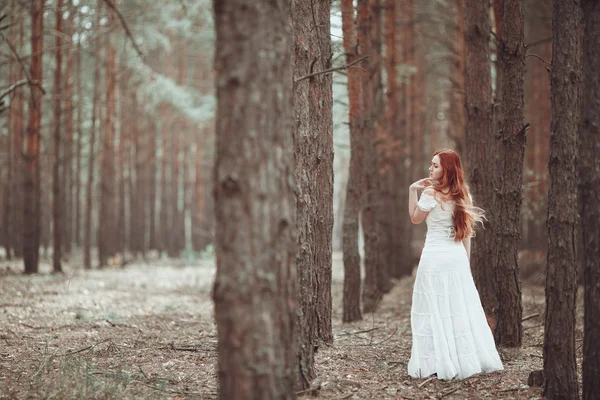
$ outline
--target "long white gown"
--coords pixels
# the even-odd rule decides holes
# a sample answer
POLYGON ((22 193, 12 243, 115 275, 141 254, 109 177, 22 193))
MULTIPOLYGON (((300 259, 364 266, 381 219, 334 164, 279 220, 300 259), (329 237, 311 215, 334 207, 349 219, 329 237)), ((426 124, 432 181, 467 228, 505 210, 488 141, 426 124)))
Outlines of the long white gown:
POLYGON ((475 374, 502 370, 503 366, 497 351, 492 333, 488 325, 472 275, 466 250, 462 242, 453 241, 454 231, 452 217, 454 202, 440 202, 432 196, 424 193, 419 199, 418 206, 421 210, 429 212, 426 218, 427 232, 425 244, 416 274, 411 308, 412 345, 411 356, 408 366, 408 374, 415 378, 424 378, 436 373, 439 379, 450 380, 454 378, 463 379, 475 374))

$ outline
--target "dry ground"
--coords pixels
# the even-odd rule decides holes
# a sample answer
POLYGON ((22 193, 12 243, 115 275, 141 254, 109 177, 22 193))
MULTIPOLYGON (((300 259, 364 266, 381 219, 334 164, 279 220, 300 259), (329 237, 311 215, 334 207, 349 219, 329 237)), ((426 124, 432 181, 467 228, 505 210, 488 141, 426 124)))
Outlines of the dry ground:
MULTIPOLYGON (((164 398, 217 398, 217 340, 210 294, 214 271, 213 259, 192 262, 160 260, 86 272, 80 269, 75 259, 61 276, 49 275, 49 265, 43 265, 41 273, 31 277, 16 274, 6 262, 0 264, 0 399, 27 399, 164 398)), ((516 350, 501 350, 505 371, 460 381, 416 380, 408 377, 406 367, 410 352, 410 308, 412 277, 397 282, 392 292, 385 296, 377 312, 366 316, 361 322, 341 324, 342 269, 341 256, 337 253, 334 257, 334 345, 318 350, 317 363, 319 391, 302 395, 319 399, 471 399, 496 398, 535 399, 541 397, 541 390, 526 386, 529 371, 542 368, 542 354, 544 289, 537 286, 524 286, 524 316, 533 316, 525 322, 525 338, 523 348, 516 350)), ((578 362, 581 363, 582 314, 581 303, 578 312, 578 362)))

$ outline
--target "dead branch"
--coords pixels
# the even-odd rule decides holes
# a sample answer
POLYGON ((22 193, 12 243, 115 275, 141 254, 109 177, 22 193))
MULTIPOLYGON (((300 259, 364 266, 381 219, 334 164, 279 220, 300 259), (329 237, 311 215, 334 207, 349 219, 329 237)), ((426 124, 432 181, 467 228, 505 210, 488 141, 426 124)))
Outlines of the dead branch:
POLYGON ((95 344, 88 346, 85 347, 78 350, 72 351, 68 351, 65 353, 56 355, 57 357, 68 356, 90 350, 94 348, 103 343, 110 341, 110 339, 105 339, 95 344))
POLYGON ((160 347, 158 348, 162 350, 167 349, 177 351, 183 351, 198 352, 200 351, 197 347, 193 346, 182 346, 178 347, 173 344, 174 343, 170 343, 166 346, 160 347))
POLYGON ((356 60, 349 64, 339 67, 331 68, 326 70, 313 73, 307 75, 297 79, 294 83, 296 84, 297 83, 301 81, 315 76, 329 73, 333 72, 347 69, 360 62, 368 58, 370 56, 364 56, 359 59, 356 60))
POLYGON ((385 339, 379 342, 372 344, 375 345, 379 345, 384 343, 391 339, 397 332, 398 330, 398 328, 396 327, 393 333, 385 339))
POLYGON ((522 320, 522 322, 524 322, 530 319, 537 317, 541 315, 541 313, 536 313, 538 314, 534 314, 524 317, 522 320))
POLYGON ((429 378, 420 384, 419 383, 418 388, 420 388, 424 386, 431 381, 435 379, 435 376, 433 376, 429 378))
POLYGON ((546 38, 534 41, 526 45, 525 46, 526 50, 537 45, 552 41, 552 36, 546 38))
POLYGON ((451 389, 447 391, 443 392, 439 395, 439 399, 441 399, 459 390, 460 387, 458 386, 456 387, 451 389))
POLYGON ((529 389, 529 387, 525 386, 519 386, 517 387, 513 387, 499 390, 497 393, 509 392, 513 391, 517 391, 527 389, 529 389))
POLYGON ((549 62, 545 60, 539 56, 535 54, 528 54, 527 53, 526 58, 529 57, 534 57, 540 60, 546 64, 551 66, 552 64, 549 62))
POLYGON ((126 34, 129 38, 134 48, 142 60, 145 61, 145 58, 141 50, 137 44, 129 27, 125 19, 122 14, 112 2, 111 0, 103 0, 117 15, 124 29, 126 34))

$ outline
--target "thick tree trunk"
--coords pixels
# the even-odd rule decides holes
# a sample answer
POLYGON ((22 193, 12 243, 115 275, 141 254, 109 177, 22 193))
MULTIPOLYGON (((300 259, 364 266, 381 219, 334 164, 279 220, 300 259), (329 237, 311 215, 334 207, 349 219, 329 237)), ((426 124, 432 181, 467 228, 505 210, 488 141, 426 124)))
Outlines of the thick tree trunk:
MULTIPOLYGON (((115 254, 117 246, 116 240, 117 230, 117 209, 115 175, 115 130, 116 100, 116 50, 110 42, 110 36, 107 36, 105 65, 106 73, 105 79, 106 103, 106 112, 104 130, 101 170, 100 197, 100 209, 98 235, 98 243, 99 263, 100 267, 107 265, 108 258, 115 254)), ((107 9, 109 26, 113 26, 116 21, 115 11, 107 9)))
MULTIPOLYGON (((40 224, 40 204, 41 200, 40 179, 40 134, 42 110, 42 93, 36 86, 31 86, 31 93, 29 109, 29 123, 26 135, 26 141, 24 179, 24 217, 23 221, 24 227, 23 255, 24 259, 25 273, 30 274, 37 273, 39 264, 39 250, 41 229, 40 224)), ((30 78, 41 84, 43 79, 42 71, 43 37, 43 18, 44 0, 32 0, 31 5, 31 56, 30 60, 31 66, 30 78)))
POLYGON ((544 396, 548 399, 578 399, 577 369, 575 349, 575 329, 577 282, 577 254, 576 247, 578 210, 577 197, 577 160, 578 156, 577 141, 577 131, 579 127, 579 88, 581 68, 580 58, 581 44, 579 28, 581 12, 579 2, 574 0, 554 0, 553 5, 553 54, 551 76, 552 128, 550 139, 550 157, 548 166, 549 170, 550 184, 548 195, 548 236, 549 240, 546 279, 546 307, 544 337, 544 396))
POLYGON ((497 310, 497 301, 495 271, 489 266, 494 264, 493 254, 495 221, 494 212, 494 186, 496 151, 492 117, 492 96, 489 41, 490 33, 489 8, 487 2, 468 2, 465 6, 465 40, 467 57, 465 86, 466 90, 466 109, 467 117, 466 128, 467 160, 469 168, 469 180, 475 204, 485 210, 487 219, 486 227, 478 232, 473 241, 471 253, 471 267, 484 309, 489 318, 495 319, 497 310))
MULTIPOLYGON (((316 375, 314 368, 314 354, 321 341, 328 343, 333 343, 331 319, 332 306, 331 289, 333 208, 333 123, 332 114, 333 98, 331 73, 303 80, 295 85, 294 104, 295 128, 294 132, 295 158, 296 162, 298 251, 296 263, 299 288, 298 320, 299 348, 297 362, 297 390, 307 389, 316 375)), ((309 74, 331 68, 330 14, 331 0, 320 0, 312 2, 307 0, 295 0, 293 16, 294 38, 294 74, 296 79, 309 74)))
POLYGON ((584 26, 583 47, 583 90, 579 147, 579 170, 580 184, 579 188, 581 209, 581 229, 583 237, 584 277, 584 303, 585 307, 583 357, 583 400, 591 400, 597 397, 600 392, 600 335, 600 207, 600 165, 598 158, 600 151, 600 75, 597 68, 600 63, 600 2, 593 0, 584 0, 583 5, 584 26))
POLYGON ((61 163, 62 159, 61 154, 61 113, 63 90, 61 81, 62 75, 62 49, 61 51, 63 32, 63 0, 57 0, 56 7, 56 20, 55 29, 57 33, 55 40, 56 53, 53 87, 53 168, 52 193, 53 215, 52 221, 53 231, 53 272, 62 272, 61 258, 62 254, 62 246, 64 223, 63 218, 63 203, 64 199, 62 195, 61 180, 61 163))
MULTIPOLYGON (((88 170, 86 186, 86 200, 85 215, 84 238, 84 269, 91 269, 91 256, 92 228, 93 222, 92 220, 93 196, 95 173, 94 174, 96 160, 95 151, 96 133, 98 129, 98 120, 97 115, 100 99, 100 64, 101 44, 98 37, 95 41, 94 80, 91 123, 89 145, 89 151, 88 170)), ((99 24, 103 4, 103 0, 97 0, 96 11, 96 23, 99 24)))
POLYGON ((523 0, 507 0, 502 3, 501 16, 501 23, 503 34, 499 45, 500 61, 504 75, 511 78, 503 80, 502 93, 503 125, 501 135, 499 186, 496 192, 496 219, 503 222, 495 231, 496 241, 496 278, 498 298, 497 323, 495 333, 496 344, 507 347, 520 347, 522 340, 522 304, 518 257, 518 250, 520 242, 520 223, 522 195, 523 164, 526 140, 526 133, 528 126, 524 125, 524 75, 525 69, 524 24, 524 7, 523 0))
MULTIPOLYGON (((362 93, 362 89, 360 81, 360 72, 356 69, 352 68, 347 71, 349 104, 349 116, 351 153, 344 214, 343 221, 343 236, 342 240, 344 272, 343 307, 343 322, 350 322, 362 319, 362 312, 360 306, 361 281, 359 243, 359 219, 362 196, 364 192, 364 159, 362 135, 359 123, 362 93)), ((341 0, 342 16, 343 42, 346 58, 348 64, 355 62, 358 58, 357 49, 357 37, 354 18, 354 6, 352 0, 341 0)))
POLYGON ((294 385, 297 344, 295 334, 296 308, 296 213, 292 103, 291 39, 290 2, 283 0, 214 0, 216 35, 215 69, 218 77, 217 94, 215 188, 217 274, 214 288, 215 314, 218 331, 220 398, 229 400, 242 399, 295 399, 294 385))

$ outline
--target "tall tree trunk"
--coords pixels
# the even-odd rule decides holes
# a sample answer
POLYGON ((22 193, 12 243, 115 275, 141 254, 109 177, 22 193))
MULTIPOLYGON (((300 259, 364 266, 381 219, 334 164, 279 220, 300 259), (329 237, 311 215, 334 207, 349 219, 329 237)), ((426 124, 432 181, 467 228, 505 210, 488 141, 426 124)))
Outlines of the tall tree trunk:
MULTIPOLYGON (((31 85, 31 93, 29 109, 29 122, 26 137, 26 141, 24 177, 24 230, 23 251, 25 274, 37 273, 39 264, 40 226, 40 205, 41 201, 40 180, 40 134, 42 110, 42 93, 39 88, 31 85)), ((32 80, 41 83, 43 78, 42 72, 43 38, 43 18, 44 0, 32 0, 31 5, 31 41, 30 76, 32 80)))
POLYGON ((215 0, 216 51, 215 62, 218 79, 215 184, 217 273, 214 288, 215 314, 218 332, 220 399, 295 399, 294 385, 296 348, 295 326, 296 316, 296 211, 293 142, 290 2, 282 0, 215 0))
POLYGON ((206 231, 206 213, 205 190, 206 184, 204 176, 203 167, 204 154, 203 153, 203 144, 206 136, 205 129, 201 129, 195 142, 195 169, 194 188, 192 214, 192 243, 194 251, 199 251, 203 250, 207 242, 206 237, 208 233, 206 231))
POLYGON ((503 223, 495 230, 496 240, 496 280, 498 292, 498 306, 495 338, 498 345, 509 347, 520 347, 522 340, 522 308, 521 289, 518 258, 518 250, 520 242, 520 218, 521 214, 523 163, 525 150, 527 125, 524 125, 524 75, 525 69, 524 24, 524 7, 523 0, 507 0, 502 3, 501 16, 501 25, 503 29, 503 35, 499 44, 500 61, 503 72, 509 78, 502 81, 502 103, 503 125, 501 132, 500 168, 499 179, 500 183, 496 192, 496 218, 503 223))
POLYGON ((66 0, 69 16, 65 25, 65 33, 69 40, 65 43, 66 47, 66 68, 64 76, 64 140, 63 144, 64 152, 64 158, 62 163, 63 183, 62 201, 63 213, 63 223, 61 228, 63 229, 63 248, 66 253, 70 253, 72 246, 73 204, 73 129, 73 91, 74 47, 72 41, 73 36, 74 12, 74 7, 71 0, 66 0))
POLYGON ((484 309, 489 318, 495 320, 497 309, 497 295, 494 269, 488 266, 494 262, 493 253, 495 221, 494 212, 494 185, 496 152, 492 116, 492 96, 489 40, 490 32, 489 9, 487 2, 470 2, 465 4, 465 40, 467 57, 465 86, 466 90, 466 108, 467 118, 466 129, 467 159, 470 172, 469 179, 475 204, 486 211, 487 222, 485 229, 479 231, 473 241, 471 255, 471 267, 484 309))
POLYGON ((387 215, 387 210, 383 207, 382 196, 382 184, 380 172, 385 164, 379 155, 380 139, 384 135, 385 123, 385 103, 382 73, 383 65, 383 18, 384 0, 372 0, 371 6, 373 21, 371 28, 371 40, 373 55, 373 61, 371 74, 373 95, 372 123, 373 127, 372 133, 369 137, 369 157, 372 161, 367 164, 369 177, 367 187, 372 187, 367 198, 371 197, 372 201, 368 200, 370 208, 365 209, 371 212, 370 220, 377 238, 375 249, 377 258, 377 267, 375 277, 377 290, 380 296, 384 293, 388 293, 392 287, 388 268, 384 261, 383 253, 386 249, 382 240, 384 225, 382 215, 387 215))
POLYGON ((54 155, 52 189, 53 195, 52 199, 53 209, 53 216, 52 220, 53 230, 53 268, 54 272, 62 272, 61 258, 62 254, 62 244, 64 224, 62 208, 64 199, 62 195, 60 169, 62 160, 61 153, 61 111, 63 94, 63 90, 61 81, 62 75, 62 49, 61 51, 63 32, 63 0, 57 0, 56 7, 56 20, 55 29, 57 33, 55 37, 56 56, 53 86, 53 157, 54 155))
POLYGON ((525 200, 531 211, 523 215, 528 216, 527 225, 528 234, 526 238, 526 245, 536 251, 545 251, 547 247, 547 240, 545 227, 547 214, 547 186, 548 176, 547 169, 551 114, 549 65, 544 60, 551 60, 551 40, 547 40, 552 34, 551 24, 552 2, 543 0, 525 2, 526 16, 528 22, 526 36, 527 40, 532 46, 527 48, 527 51, 540 57, 527 57, 526 70, 530 75, 525 82, 530 82, 529 96, 525 99, 529 109, 526 113, 526 120, 531 122, 531 128, 528 134, 529 151, 527 166, 531 173, 529 189, 529 194, 525 200))
MULTIPOLYGON (((23 127, 24 103, 24 96, 22 90, 18 90, 12 93, 7 113, 9 121, 9 136, 8 161, 5 203, 3 226, 7 258, 11 259, 13 255, 20 258, 23 253, 23 213, 19 212, 23 206, 23 158, 23 139, 24 131, 23 127)), ((24 16, 20 11, 16 0, 12 0, 11 5, 11 25, 9 29, 9 37, 19 53, 23 45, 24 16)), ((11 59, 9 67, 10 85, 24 78, 21 66, 17 61, 11 59)))
POLYGON ((157 186, 156 181, 158 164, 158 160, 156 156, 157 146, 157 137, 158 133, 155 121, 148 121, 149 126, 148 139, 149 143, 147 163, 148 181, 148 214, 149 236, 148 249, 153 250, 157 249, 156 214, 157 192, 157 186))
MULTIPOLYGON (((92 231, 92 217, 94 180, 95 176, 94 170, 95 164, 95 146, 98 121, 97 115, 100 99, 100 65, 101 43, 98 36, 95 41, 95 47, 94 52, 95 56, 94 65, 94 83, 92 105, 91 125, 90 129, 88 171, 86 186, 86 199, 85 216, 84 239, 84 268, 91 269, 91 253, 92 231)), ((104 0, 97 0, 96 11, 96 22, 99 27, 100 17, 104 0)), ((99 242, 99 236, 97 241, 99 242)))
POLYGON ((365 157, 364 162, 365 186, 364 203, 362 208, 361 219, 364 235, 364 265, 365 273, 362 297, 363 303, 363 312, 367 313, 375 311, 383 293, 379 288, 378 281, 379 267, 380 269, 377 217, 377 204, 380 200, 379 193, 377 162, 374 145, 375 127, 375 98, 374 93, 376 70, 379 63, 378 59, 379 55, 373 50, 373 24, 377 23, 373 14, 373 6, 377 0, 358 0, 357 4, 358 30, 358 42, 360 55, 370 57, 361 63, 366 70, 361 74, 362 94, 362 106, 360 114, 360 129, 363 136, 364 150, 365 157))
POLYGON ((600 152, 600 77, 597 67, 600 63, 600 1, 586 0, 583 3, 584 25, 583 48, 583 93, 581 107, 581 123, 579 143, 579 171, 580 183, 579 187, 581 211, 581 229, 583 237, 584 277, 584 303, 585 307, 583 357, 583 400, 591 400, 597 397, 600 392, 600 316, 600 208, 600 164, 597 159, 600 152))
POLYGON ((578 399, 577 369, 575 349, 575 333, 577 278, 577 246, 576 241, 578 210, 577 197, 577 160, 578 156, 577 141, 577 131, 579 127, 579 87, 581 67, 580 57, 581 45, 579 28, 581 12, 579 1, 553 0, 553 54, 551 75, 552 129, 550 140, 550 157, 548 166, 550 181, 548 196, 548 237, 549 241, 546 280, 546 307, 544 337, 544 374, 545 378, 544 395, 547 399, 578 399))
POLYGON ((415 261, 410 247, 413 229, 406 213, 407 203, 406 189, 412 181, 414 157, 411 151, 412 142, 411 99, 411 87, 410 82, 413 71, 410 67, 414 60, 414 35, 413 12, 413 0, 403 0, 396 5, 397 12, 396 21, 398 28, 398 37, 396 41, 397 65, 404 67, 396 69, 396 77, 399 82, 394 104, 395 109, 394 130, 400 143, 400 151, 404 159, 395 165, 395 175, 396 195, 399 200, 397 205, 401 223, 397 232, 397 237, 406 243, 407 251, 404 256, 396 261, 400 263, 394 276, 398 278, 411 275, 415 261))
POLYGON ((464 26, 465 27, 464 15, 465 9, 464 0, 457 0, 454 11, 456 15, 456 51, 452 53, 456 58, 456 62, 452 64, 453 83, 450 95, 450 128, 449 137, 453 142, 453 148, 460 154, 466 154, 465 149, 465 111, 464 107, 465 101, 465 67, 466 59, 464 26))
POLYGON ((396 74, 397 57, 396 52, 396 0, 386 0, 384 11, 384 31, 386 51, 384 61, 384 65, 387 78, 387 85, 384 115, 380 122, 377 138, 377 151, 379 162, 379 172, 381 201, 381 207, 387 212, 379 212, 378 217, 380 229, 380 241, 382 269, 386 268, 388 276, 396 276, 396 265, 399 260, 396 256, 397 247, 405 247, 406 243, 398 242, 394 235, 396 225, 399 221, 399 215, 396 206, 398 200, 395 195, 393 177, 393 165, 401 159, 394 136, 393 118, 395 114, 394 97, 397 93, 396 74))
MULTIPOLYGON (((116 51, 110 40, 110 35, 107 34, 105 64, 106 74, 105 79, 106 107, 101 168, 100 199, 100 209, 98 235, 98 245, 99 263, 101 267, 107 265, 108 258, 114 255, 117 249, 116 236, 117 232, 116 209, 117 205, 115 189, 115 130, 116 100, 116 51)), ((115 11, 107 9, 109 26, 113 26, 116 21, 115 11)))
POLYGON ((159 248, 160 252, 168 252, 170 211, 169 208, 169 194, 172 184, 167 177, 168 171, 169 149, 170 151, 169 138, 170 116, 168 112, 167 105, 163 104, 161 107, 161 112, 162 118, 160 126, 161 134, 161 156, 160 187, 160 202, 159 231, 160 241, 159 248))
POLYGON ((83 123, 82 116, 84 102, 83 97, 81 59, 82 55, 81 38, 81 32, 78 30, 78 38, 75 56, 75 76, 77 96, 77 123, 76 128, 77 132, 76 153, 74 179, 75 193, 74 197, 75 203, 75 208, 74 229, 75 227, 74 238, 75 243, 78 248, 81 244, 81 162, 83 141, 82 136, 82 127, 83 123))
MULTIPOLYGON (((298 251, 296 262, 299 287, 298 321, 299 345, 297 364, 297 390, 307 389, 316 375, 314 368, 314 354, 321 341, 332 344, 331 307, 332 236, 333 222, 333 159, 332 74, 324 74, 300 81, 295 85, 294 98, 295 128, 294 133, 295 157, 296 162, 298 251)), ((294 4, 293 21, 295 45, 294 66, 295 79, 316 72, 331 68, 330 16, 331 0, 311 2, 307 0, 296 0, 294 4)))
MULTIPOLYGON (((364 174, 363 170, 364 158, 362 139, 360 128, 360 114, 362 91, 360 72, 356 69, 352 68, 347 70, 349 105, 349 116, 351 153, 344 214, 343 221, 343 252, 344 274, 343 303, 343 322, 350 322, 362 319, 362 312, 360 306, 361 281, 359 243, 359 219, 364 183, 364 174)), ((347 63, 353 63, 358 59, 357 48, 357 37, 354 16, 354 6, 352 0, 341 0, 342 16, 343 42, 347 63)))
MULTIPOLYGON (((127 170, 131 171, 128 166, 131 138, 131 115, 136 113, 119 112, 119 122, 118 148, 116 160, 118 167, 118 197, 117 202, 118 206, 117 227, 117 238, 118 244, 116 249, 122 256, 122 262, 124 262, 126 250, 131 249, 128 235, 127 212, 127 195, 126 191, 127 181, 127 170)), ((131 98, 129 91, 129 81, 131 74, 125 65, 121 63, 120 68, 121 72, 119 78, 119 98, 120 110, 127 110, 132 109, 131 98)))

